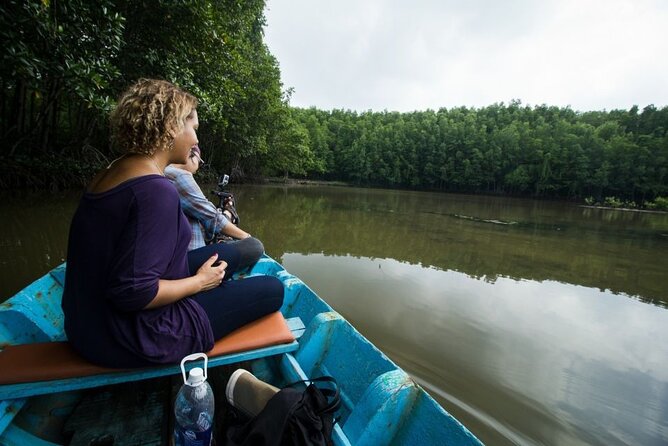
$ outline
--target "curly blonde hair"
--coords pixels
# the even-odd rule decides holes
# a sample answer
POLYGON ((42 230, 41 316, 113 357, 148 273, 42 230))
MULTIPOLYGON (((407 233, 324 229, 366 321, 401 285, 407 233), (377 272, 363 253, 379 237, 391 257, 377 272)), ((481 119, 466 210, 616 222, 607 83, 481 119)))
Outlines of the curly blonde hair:
POLYGON ((147 79, 140 79, 122 94, 110 116, 111 133, 113 141, 119 149, 127 153, 137 153, 152 155, 159 150, 172 150, 175 136, 183 130, 186 119, 197 106, 197 98, 171 83, 163 80, 147 79))

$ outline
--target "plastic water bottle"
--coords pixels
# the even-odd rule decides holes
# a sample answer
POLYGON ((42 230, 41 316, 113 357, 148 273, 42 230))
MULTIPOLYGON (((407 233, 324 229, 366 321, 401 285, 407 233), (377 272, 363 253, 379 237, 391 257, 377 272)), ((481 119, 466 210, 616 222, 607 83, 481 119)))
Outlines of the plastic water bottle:
POLYGON ((211 387, 207 381, 207 371, 208 357, 203 353, 197 353, 185 357, 181 362, 181 369, 184 382, 177 395, 174 409, 175 415, 174 446, 210 446, 212 442, 212 432, 214 412, 214 396, 211 387), (191 370, 187 378, 184 366, 185 362, 200 358, 204 358, 204 369, 196 367, 191 370))

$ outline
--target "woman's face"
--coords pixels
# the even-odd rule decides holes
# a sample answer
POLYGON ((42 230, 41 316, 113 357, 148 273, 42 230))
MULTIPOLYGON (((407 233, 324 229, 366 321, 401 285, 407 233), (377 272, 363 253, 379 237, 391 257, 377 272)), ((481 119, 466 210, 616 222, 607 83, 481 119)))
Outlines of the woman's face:
POLYGON ((186 118, 184 127, 181 133, 177 134, 174 140, 174 145, 170 162, 180 164, 186 164, 192 147, 196 144, 198 144, 197 131, 199 124, 197 110, 193 109, 191 113, 186 118))

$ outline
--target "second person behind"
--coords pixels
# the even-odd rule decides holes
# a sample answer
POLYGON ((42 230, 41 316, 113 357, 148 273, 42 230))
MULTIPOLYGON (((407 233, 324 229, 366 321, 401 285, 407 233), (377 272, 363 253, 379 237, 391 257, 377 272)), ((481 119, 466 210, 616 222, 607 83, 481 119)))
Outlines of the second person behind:
POLYGON ((264 249, 262 242, 229 221, 221 209, 217 208, 212 202, 208 200, 194 178, 194 174, 198 171, 203 163, 199 146, 195 145, 191 150, 190 154, 185 164, 172 164, 166 167, 164 174, 174 185, 178 191, 182 210, 190 222, 192 229, 192 237, 188 249, 193 250, 204 246, 214 240, 220 234, 228 236, 236 240, 225 243, 235 244, 241 255, 239 265, 240 269, 251 266, 262 256, 264 249))

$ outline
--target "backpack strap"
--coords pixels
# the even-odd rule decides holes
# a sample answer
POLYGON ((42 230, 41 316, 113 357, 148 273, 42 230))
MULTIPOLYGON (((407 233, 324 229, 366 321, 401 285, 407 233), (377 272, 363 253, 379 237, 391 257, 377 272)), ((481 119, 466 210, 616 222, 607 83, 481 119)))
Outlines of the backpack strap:
POLYGON ((317 414, 335 413, 341 406, 340 389, 336 380, 330 376, 322 376, 320 377, 297 381, 287 385, 286 387, 293 387, 302 384, 306 384, 313 385, 315 387, 327 398, 328 404, 318 410, 317 414), (328 383, 332 388, 319 386, 315 383, 328 383))

